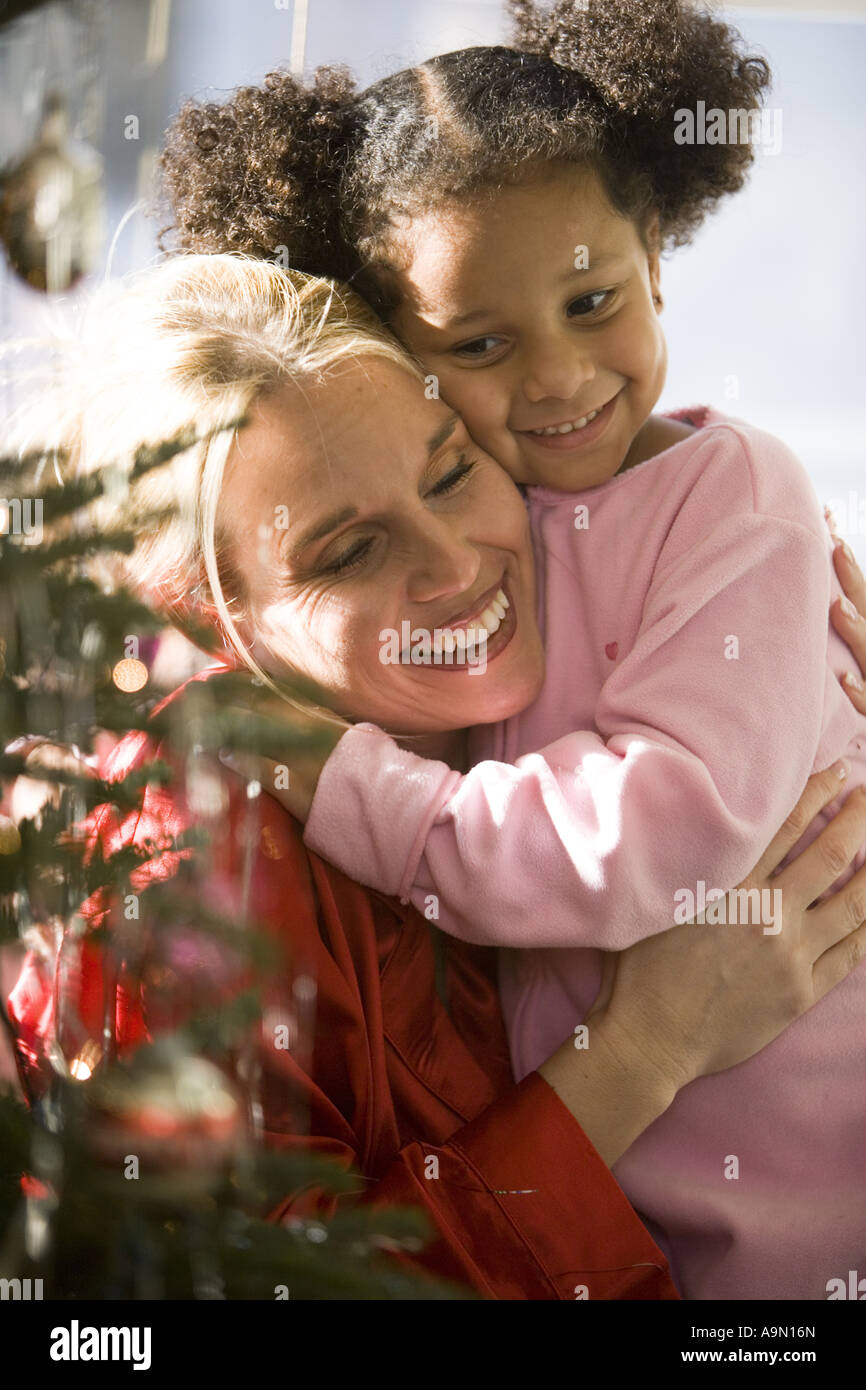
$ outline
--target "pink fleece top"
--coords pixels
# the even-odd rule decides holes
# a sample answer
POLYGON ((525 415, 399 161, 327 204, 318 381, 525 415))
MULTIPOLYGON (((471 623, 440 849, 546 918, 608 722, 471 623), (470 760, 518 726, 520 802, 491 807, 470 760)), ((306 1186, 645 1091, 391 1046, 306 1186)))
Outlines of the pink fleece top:
MULTIPOLYGON (((772 435, 706 408, 676 414, 698 427, 691 436, 601 486, 577 494, 532 487, 526 494, 538 577, 538 618, 547 660, 544 689, 532 706, 503 723, 473 730, 471 769, 465 775, 401 749, 375 725, 359 724, 342 737, 321 775, 304 842, 359 882, 407 899, 461 939, 513 948, 502 955, 501 990, 517 1080, 535 1068, 569 1036, 595 1000, 601 949, 621 949, 701 910, 701 889, 730 889, 745 877, 796 802, 810 773, 846 755, 852 767, 842 795, 866 778, 866 726, 837 683, 852 658, 828 622, 828 605, 839 587, 832 569, 831 541, 811 482, 790 450, 772 435)), ((615 1176, 667 1253, 682 1295, 692 1299, 826 1298, 828 1280, 866 1273, 866 969, 862 966, 771 1045, 744 1064, 688 1085, 614 1167, 615 1176)), ((708 923, 694 930, 738 930, 708 923)))

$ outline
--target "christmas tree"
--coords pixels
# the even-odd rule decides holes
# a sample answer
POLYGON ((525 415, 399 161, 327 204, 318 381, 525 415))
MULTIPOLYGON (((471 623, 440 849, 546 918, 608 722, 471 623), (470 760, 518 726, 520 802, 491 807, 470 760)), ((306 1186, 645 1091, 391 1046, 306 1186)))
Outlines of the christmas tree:
MULTIPOLYGON (((223 685, 218 705, 209 681, 192 682, 179 715, 173 705, 154 714, 161 697, 141 656, 165 628, 164 618, 94 564, 132 552, 135 531, 101 527, 92 521, 91 504, 113 496, 193 442, 190 434, 141 450, 125 479, 111 466, 75 481, 63 481, 58 454, 0 459, 0 776, 18 780, 28 814, 0 821, 0 942, 23 938, 54 984, 45 1080, 22 1100, 10 1090, 0 1096, 0 1279, 41 1281, 44 1298, 388 1299, 460 1297, 459 1291, 417 1274, 401 1257, 429 1236, 419 1212, 371 1207, 351 1201, 365 1180, 307 1152, 268 1152, 256 1138, 254 1041, 261 1018, 262 980, 293 968, 255 922, 227 919, 202 895, 202 865, 207 865, 209 816, 219 813, 220 784, 213 759, 222 746, 286 753, 286 734, 268 713, 250 708, 250 679, 238 672, 218 678, 244 687, 247 711, 240 717, 223 685), (141 853, 93 835, 94 824, 118 823, 137 812, 145 787, 173 790, 180 777, 188 803, 201 808, 195 824, 170 844, 175 872, 147 877, 141 853), (143 981, 186 1005, 183 1021, 121 1047, 118 1036, 119 998, 143 981), (126 776, 105 781, 96 768, 99 747, 135 729, 155 735, 172 756, 147 763, 126 776), (277 1224, 264 1219, 279 1197, 312 1187, 338 1198, 333 1215, 277 1224), (99 952, 101 1029, 83 1026, 74 965, 82 950, 99 952), (232 985, 217 1008, 212 993, 196 992, 207 960, 213 977, 232 985)), ((22 1045, 2 999, 0 1019, 15 1047, 22 1045)))

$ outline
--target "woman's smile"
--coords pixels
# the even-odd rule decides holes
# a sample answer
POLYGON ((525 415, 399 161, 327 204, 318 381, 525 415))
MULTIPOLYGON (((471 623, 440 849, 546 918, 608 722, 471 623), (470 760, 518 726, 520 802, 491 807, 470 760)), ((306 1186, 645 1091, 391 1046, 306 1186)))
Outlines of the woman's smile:
POLYGON ((431 631, 413 626, 407 619, 401 623, 400 639, 403 644, 398 657, 403 664, 426 665, 435 670, 451 673, 481 672, 503 652, 515 635, 517 624, 515 609, 509 593, 509 582, 504 575, 471 609, 469 615, 441 623, 431 631))

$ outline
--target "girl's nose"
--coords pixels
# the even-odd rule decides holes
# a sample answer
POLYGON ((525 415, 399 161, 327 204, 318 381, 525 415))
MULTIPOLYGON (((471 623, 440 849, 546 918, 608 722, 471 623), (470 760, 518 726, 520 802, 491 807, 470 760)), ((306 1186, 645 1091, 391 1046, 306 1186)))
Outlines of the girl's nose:
POLYGON ((584 386, 596 373, 588 354, 568 339, 541 343, 526 356, 522 387, 525 398, 531 403, 535 404, 547 399, 573 400, 584 386))
POLYGON ((478 549, 444 519, 429 516, 411 539, 410 577, 407 586, 407 596, 413 602, 425 602, 457 596, 471 589, 477 578, 480 567, 480 555, 478 549))

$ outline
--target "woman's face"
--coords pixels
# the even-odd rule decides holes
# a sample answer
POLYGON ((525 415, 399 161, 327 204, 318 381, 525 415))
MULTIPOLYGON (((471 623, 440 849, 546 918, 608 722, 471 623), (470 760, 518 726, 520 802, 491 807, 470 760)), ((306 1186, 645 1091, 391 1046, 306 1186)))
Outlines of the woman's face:
POLYGON ((374 357, 348 362, 321 384, 285 385, 256 402, 230 453, 220 504, 219 525, 242 585, 240 630, 263 667, 276 675, 303 674, 327 692, 331 708, 351 719, 372 721, 396 733, 436 732, 499 720, 524 708, 538 695, 544 676, 543 649, 536 624, 534 576, 527 516, 521 495, 504 472, 474 444, 460 418, 440 400, 426 400, 423 384, 399 366, 374 357), (475 631, 479 645, 461 653, 467 633, 475 631))

